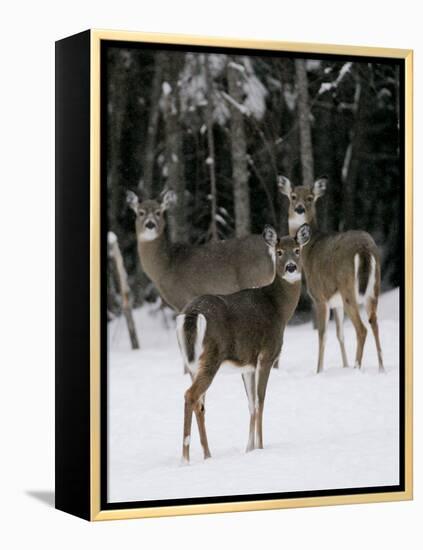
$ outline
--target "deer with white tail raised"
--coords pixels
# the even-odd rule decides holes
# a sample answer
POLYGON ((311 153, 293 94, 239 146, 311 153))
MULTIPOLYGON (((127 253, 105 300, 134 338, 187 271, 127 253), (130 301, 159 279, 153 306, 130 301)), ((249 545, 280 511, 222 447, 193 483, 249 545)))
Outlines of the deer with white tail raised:
POLYGON ((206 294, 229 294, 247 288, 261 287, 272 282, 275 272, 274 257, 260 235, 252 235, 242 238, 235 238, 198 245, 192 245, 180 243, 171 243, 166 233, 165 211, 173 206, 176 201, 176 194, 171 190, 166 190, 161 199, 140 201, 137 195, 129 190, 127 194, 127 202, 136 215, 136 232, 140 262, 144 271, 156 286, 163 299, 176 310, 181 311, 193 298, 206 294))
POLYGON ((311 226, 312 236, 309 243, 303 250, 303 266, 308 292, 314 303, 319 339, 319 348, 317 372, 321 372, 323 368, 326 334, 330 310, 334 310, 338 338, 344 367, 349 366, 345 349, 343 327, 344 309, 350 318, 355 328, 357 339, 355 366, 361 369, 363 352, 367 330, 360 316, 359 305, 364 305, 377 347, 379 372, 384 371, 377 316, 377 308, 380 291, 381 270, 379 252, 373 239, 368 232, 354 230, 329 234, 318 231, 316 216, 316 202, 326 191, 327 177, 318 178, 312 186, 299 186, 293 187, 289 179, 279 175, 278 184, 280 192, 289 198, 289 211, 288 216, 289 232, 292 236, 301 224, 306 223, 311 226))
POLYGON ((257 448, 263 448, 263 432, 262 427, 263 409, 269 374, 281 351, 284 331, 297 306, 301 290, 301 251, 310 238, 310 229, 307 224, 298 229, 295 237, 278 238, 274 229, 270 226, 265 227, 262 238, 275 260, 276 272, 272 283, 261 288, 244 290, 230 295, 202 296, 192 301, 177 318, 177 334, 179 346, 186 365, 192 377, 192 384, 185 394, 183 438, 183 461, 189 462, 192 416, 194 411, 196 416, 204 458, 210 457, 205 425, 205 394, 219 369, 226 364, 237 368, 242 375, 249 406, 250 418, 247 452, 257 448))

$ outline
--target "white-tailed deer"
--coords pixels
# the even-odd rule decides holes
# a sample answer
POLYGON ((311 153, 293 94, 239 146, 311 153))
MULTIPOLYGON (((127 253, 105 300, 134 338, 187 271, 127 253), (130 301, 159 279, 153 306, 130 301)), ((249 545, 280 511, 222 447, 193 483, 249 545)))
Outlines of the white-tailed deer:
POLYGON ((237 238, 197 245, 171 243, 166 234, 165 227, 166 223, 164 214, 176 201, 176 194, 171 190, 164 192, 162 200, 147 200, 140 202, 138 196, 130 190, 127 194, 127 202, 136 215, 136 231, 139 257, 143 270, 156 286, 163 299, 176 310, 181 311, 193 298, 206 294, 229 294, 245 288, 261 287, 268 284, 274 279, 275 267, 274 258, 260 235, 252 235, 242 238, 237 238))
POLYGON ((357 337, 357 344, 355 366, 361 368, 364 344, 367 336, 367 330, 361 319, 359 307, 362 303, 365 307, 376 344, 380 372, 384 371, 377 316, 377 308, 380 291, 381 270, 379 252, 373 239, 367 232, 354 230, 330 234, 319 232, 316 219, 316 201, 326 192, 327 178, 323 177, 316 180, 312 187, 304 186, 293 187, 288 178, 279 175, 278 184, 280 192, 289 198, 289 210, 288 219, 290 235, 294 235, 299 225, 306 223, 311 226, 312 236, 309 243, 303 250, 303 266, 308 292, 314 303, 319 338, 318 373, 322 371, 327 327, 330 309, 333 309, 344 368, 348 366, 344 342, 343 323, 345 310, 353 323, 357 337))
POLYGON ((272 283, 262 288, 244 290, 230 295, 202 296, 191 302, 177 318, 177 336, 182 355, 192 378, 192 384, 185 394, 183 438, 183 461, 189 462, 192 415, 195 411, 204 457, 210 457, 205 425, 205 394, 220 367, 226 363, 239 369, 242 376, 249 404, 250 418, 247 451, 263 447, 262 416, 267 384, 271 368, 278 359, 281 351, 284 330, 298 303, 301 290, 301 249, 310 239, 310 227, 304 224, 298 231, 295 238, 289 237, 277 238, 276 231, 268 225, 263 232, 264 242, 275 259, 276 273, 272 283))

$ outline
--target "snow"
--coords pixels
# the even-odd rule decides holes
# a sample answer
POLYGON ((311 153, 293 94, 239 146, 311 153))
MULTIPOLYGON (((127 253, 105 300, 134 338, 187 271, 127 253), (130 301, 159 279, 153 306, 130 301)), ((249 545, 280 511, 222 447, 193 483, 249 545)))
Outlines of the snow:
POLYGON ((341 68, 339 72, 337 77, 334 82, 323 82, 320 87, 318 94, 319 95, 336 88, 341 82, 347 73, 348 74, 351 70, 352 66, 352 62, 346 62, 341 68))
POLYGON ((225 227, 228 225, 226 221, 220 214, 216 214, 215 216, 215 220, 225 227))
POLYGON ((244 56, 243 61, 245 67, 247 76, 244 81, 243 89, 245 94, 244 106, 257 120, 261 120, 265 114, 266 106, 266 98, 268 93, 265 87, 257 77, 254 72, 254 69, 250 58, 244 56))
POLYGON ((234 69, 235 69, 241 73, 245 73, 245 67, 241 64, 237 63, 233 61, 230 61, 228 64, 228 66, 234 69))
MULTIPOLYGON (((316 376, 317 336, 310 323, 289 326, 286 331, 279 370, 273 369, 270 376, 264 411, 264 449, 245 454, 249 419, 248 404, 240 374, 219 372, 206 395, 206 423, 212 459, 203 461, 195 419, 191 429, 191 465, 181 465, 183 408, 183 396, 190 383, 189 377, 183 374, 182 361, 176 340, 175 322, 169 311, 159 312, 156 306, 146 305, 134 312, 142 350, 131 351, 124 319, 118 318, 109 323, 108 412, 109 502, 345 488, 393 485, 399 483, 399 291, 395 290, 382 295, 379 308, 380 332, 387 374, 378 374, 376 350, 370 329, 365 348, 363 370, 343 369, 333 321, 329 323, 324 372, 316 376)), ((351 323, 345 320, 345 338, 349 363, 354 364, 355 338, 351 323)))
POLYGON ((321 85, 318 93, 319 95, 325 93, 326 91, 330 91, 332 89, 333 85, 331 82, 323 82, 321 85))
POLYGON ((107 239, 109 244, 112 245, 117 242, 117 237, 115 233, 111 231, 109 231, 107 235, 107 239))
POLYGON ((285 101, 287 106, 290 111, 293 111, 296 107, 297 93, 295 89, 291 89, 289 85, 286 85, 283 92, 285 101))
POLYGON ((211 54, 206 56, 187 53, 183 70, 181 71, 180 104, 182 113, 193 112, 199 107, 204 107, 210 97, 213 105, 213 119, 220 125, 224 125, 230 117, 228 102, 247 116, 252 115, 259 121, 263 118, 266 108, 266 97, 268 93, 265 87, 255 74, 253 64, 248 57, 242 57, 242 64, 230 61, 229 65, 237 69, 242 79, 242 85, 245 96, 243 104, 238 103, 227 93, 220 89, 220 81, 228 63, 227 56, 222 54, 211 54), (204 65, 207 61, 212 81, 212 89, 208 90, 204 65))
POLYGON ((250 113, 246 106, 239 103, 228 94, 222 90, 221 94, 229 103, 243 114, 247 116, 249 116, 250 113))
POLYGON ((320 69, 322 62, 321 60, 317 60, 313 59, 314 60, 306 60, 306 67, 307 71, 317 71, 320 69))
POLYGON ((164 81, 162 84, 162 91, 164 96, 166 96, 170 95, 172 91, 172 87, 171 86, 168 82, 164 81))

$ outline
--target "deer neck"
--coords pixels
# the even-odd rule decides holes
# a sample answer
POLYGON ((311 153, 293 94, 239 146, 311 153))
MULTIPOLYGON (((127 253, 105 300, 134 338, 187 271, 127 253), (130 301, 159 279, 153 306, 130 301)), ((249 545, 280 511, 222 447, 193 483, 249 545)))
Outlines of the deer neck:
POLYGON ((288 221, 289 233, 290 237, 295 237, 298 230, 302 225, 306 223, 310 226, 311 230, 311 234, 314 235, 318 231, 317 224, 315 218, 312 218, 310 221, 306 220, 304 215, 299 215, 295 213, 289 215, 288 221))
POLYGON ((160 281, 164 273, 166 273, 169 267, 171 258, 170 244, 167 237, 164 232, 158 237, 151 241, 142 241, 138 242, 138 251, 142 268, 149 278, 155 281, 160 281))
POLYGON ((317 223, 313 220, 311 224, 309 224, 311 227, 311 236, 309 242, 302 248, 302 252, 303 274, 308 275, 310 270, 310 263, 312 259, 315 250, 316 250, 315 246, 326 234, 318 229, 317 223))
POLYGON ((266 287, 268 294, 273 302, 283 324, 286 324, 293 314, 298 304, 301 291, 301 279, 293 283, 288 282, 277 274, 272 284, 266 287))

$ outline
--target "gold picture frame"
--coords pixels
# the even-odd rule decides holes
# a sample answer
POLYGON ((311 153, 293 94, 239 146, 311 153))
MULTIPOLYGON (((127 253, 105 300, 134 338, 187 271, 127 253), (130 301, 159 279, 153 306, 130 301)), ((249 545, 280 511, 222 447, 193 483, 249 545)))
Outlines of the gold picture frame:
POLYGON ((90 30, 86 38, 89 44, 89 99, 90 109, 89 132, 90 149, 89 156, 89 303, 89 367, 89 401, 89 486, 87 490, 89 508, 80 513, 67 504, 64 496, 57 507, 93 521, 133 518, 259 510, 300 507, 408 500, 413 497, 413 447, 412 424, 413 380, 412 364, 413 328, 413 282, 412 278, 413 216, 412 178, 413 150, 413 50, 367 47, 252 40, 105 30, 90 30), (405 152, 404 156, 405 192, 405 274, 404 278, 405 298, 405 338, 404 439, 404 489, 392 492, 375 492, 299 498, 243 501, 217 502, 205 504, 187 504, 158 507, 138 507, 111 509, 102 509, 100 496, 101 484, 101 432, 100 428, 101 412, 101 386, 100 367, 101 353, 100 336, 101 312, 100 217, 101 109, 101 75, 100 52, 102 41, 139 42, 160 45, 160 44, 279 51, 288 52, 388 58, 403 60, 405 71, 405 152))

